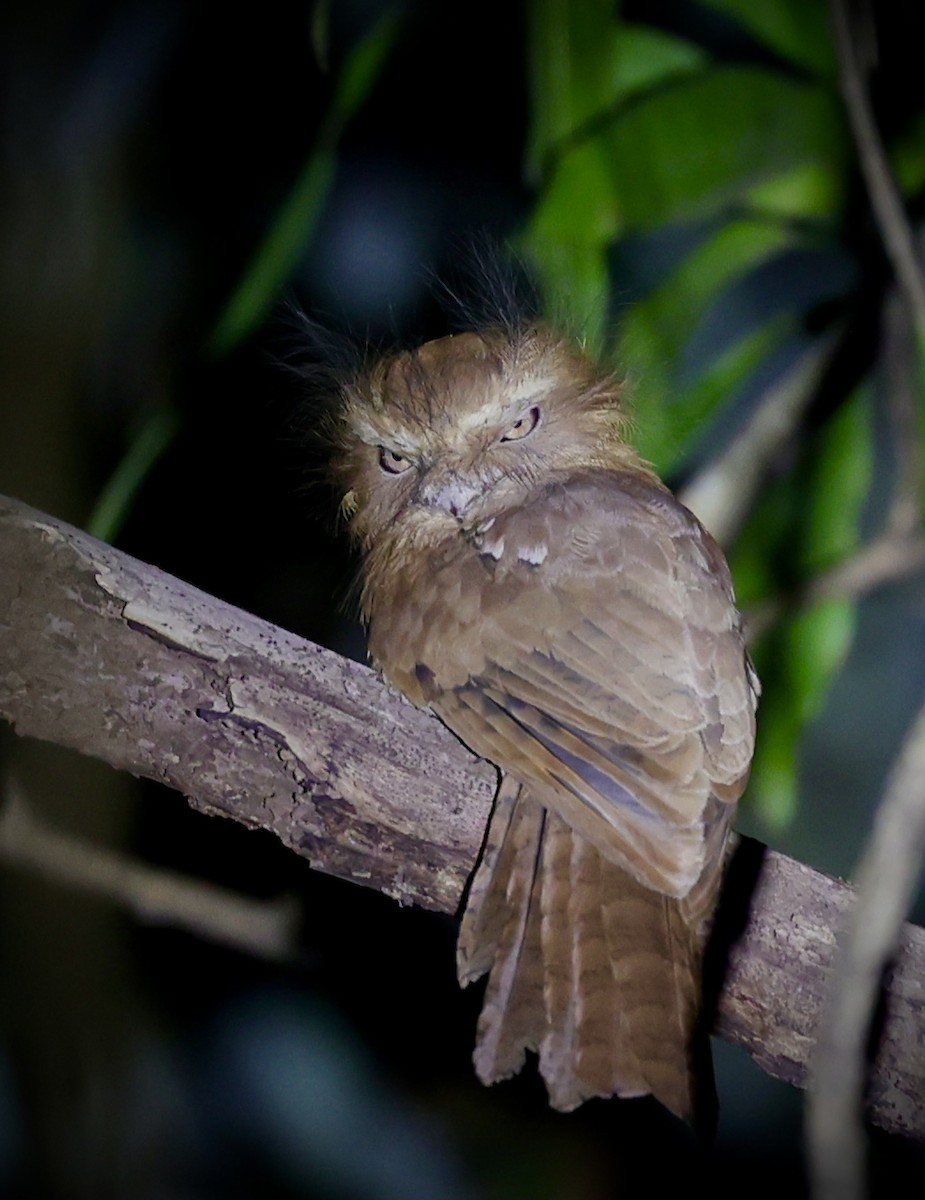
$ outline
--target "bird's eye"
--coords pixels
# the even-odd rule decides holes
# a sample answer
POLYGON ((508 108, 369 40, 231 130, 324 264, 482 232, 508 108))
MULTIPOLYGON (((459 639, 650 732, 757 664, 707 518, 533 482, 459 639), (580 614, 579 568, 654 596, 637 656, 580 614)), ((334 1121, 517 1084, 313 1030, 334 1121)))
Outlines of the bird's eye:
POLYGON ((513 423, 500 438, 500 442, 509 442, 524 439, 537 427, 540 417, 540 410, 538 406, 533 406, 513 423))
POLYGON ((385 472, 396 475, 403 473, 412 465, 410 458, 390 448, 382 446, 379 450, 379 465, 385 472))

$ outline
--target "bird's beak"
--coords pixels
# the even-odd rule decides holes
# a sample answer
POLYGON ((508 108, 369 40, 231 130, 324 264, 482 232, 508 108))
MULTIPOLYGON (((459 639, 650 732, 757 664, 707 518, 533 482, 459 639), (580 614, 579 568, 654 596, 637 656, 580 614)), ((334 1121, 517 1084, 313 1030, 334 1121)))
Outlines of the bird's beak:
POLYGON ((481 488, 478 482, 458 475, 452 472, 445 472, 436 477, 425 476, 420 485, 418 495, 419 502, 428 506, 441 509, 460 520, 472 501, 480 494, 481 488))

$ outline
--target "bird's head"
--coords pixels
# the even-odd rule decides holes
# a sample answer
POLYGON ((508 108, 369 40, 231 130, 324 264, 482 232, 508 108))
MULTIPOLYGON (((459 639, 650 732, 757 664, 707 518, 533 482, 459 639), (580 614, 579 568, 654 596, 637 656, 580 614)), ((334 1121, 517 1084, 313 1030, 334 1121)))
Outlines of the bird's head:
POLYGON ((471 531, 510 507, 520 504, 552 477, 587 467, 633 467, 641 464, 622 436, 625 424, 616 382, 563 340, 543 328, 516 334, 496 329, 444 337, 386 359, 344 388, 336 425, 333 470, 342 495, 342 509, 355 536, 368 548, 383 536, 431 543, 471 531))

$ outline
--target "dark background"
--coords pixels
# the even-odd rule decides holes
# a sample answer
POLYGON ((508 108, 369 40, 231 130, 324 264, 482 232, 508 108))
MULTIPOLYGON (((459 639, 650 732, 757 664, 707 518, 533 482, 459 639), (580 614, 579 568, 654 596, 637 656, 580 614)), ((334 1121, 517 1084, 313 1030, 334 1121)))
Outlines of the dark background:
MULTIPOLYGON (((170 930, 140 927, 109 905, 8 868, 0 892, 0 1193, 20 1197, 550 1197, 580 1200, 710 1181, 716 1195, 801 1193, 800 1098, 727 1046, 715 1047, 722 1112, 716 1149, 708 1154, 649 1102, 592 1103, 567 1118, 550 1113, 534 1073, 488 1092, 476 1083, 469 1063, 479 995, 459 992, 454 981, 454 923, 317 874, 266 836, 190 813, 180 797, 53 748, 27 745, 7 736, 0 744, 8 774, 32 805, 63 829, 258 897, 296 892, 304 915, 297 959, 277 967, 170 930)), ((312 399, 284 363, 299 352, 282 300, 269 321, 223 358, 206 349, 220 313, 314 144, 339 61, 382 12, 380 3, 335 0, 328 35, 313 43, 310 6, 276 0, 237 11, 225 5, 149 2, 6 5, 2 19, 3 120, 0 260, 0 490, 80 525, 144 419, 166 403, 179 415, 177 433, 144 480, 117 537, 120 548, 286 628, 362 659, 362 633, 342 602, 355 569, 335 532, 329 499, 310 474, 312 399)), ((472 237, 514 238, 533 201, 522 167, 528 121, 525 12, 519 3, 407 3, 399 40, 374 91, 345 130, 320 224, 288 285, 288 297, 328 328, 381 342, 431 336, 447 328, 431 279, 449 272, 472 237)), ((834 871, 850 870, 869 807, 920 692, 925 630, 918 590, 912 584, 868 603, 850 673, 806 750, 808 787, 843 809, 833 825, 803 812, 781 848, 834 871), (905 668, 883 679, 884 630, 906 646, 905 668), (857 746, 857 708, 877 715, 876 733, 857 746)), ((690 3, 635 4, 623 10, 742 59, 763 56, 713 14, 690 3)), ((922 1169, 919 1154, 896 1141, 878 1137, 875 1158, 883 1195, 922 1169)), ((900 82, 909 45, 888 43, 900 82)))

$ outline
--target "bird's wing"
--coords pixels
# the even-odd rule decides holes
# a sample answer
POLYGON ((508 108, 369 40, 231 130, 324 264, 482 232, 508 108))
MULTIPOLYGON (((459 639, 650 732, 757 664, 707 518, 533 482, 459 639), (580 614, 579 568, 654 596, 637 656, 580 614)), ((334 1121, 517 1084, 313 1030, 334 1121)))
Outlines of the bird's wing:
POLYGON ((597 471, 542 492, 534 503, 499 517, 475 544, 478 555, 458 596, 455 615, 433 623, 436 641, 424 636, 414 669, 438 715, 476 752, 501 766, 603 853, 644 884, 674 896, 686 896, 702 873, 712 829, 727 822, 726 804, 736 800, 744 787, 753 748, 756 685, 748 663, 725 562, 715 544, 686 510, 661 489, 628 476, 597 471))

